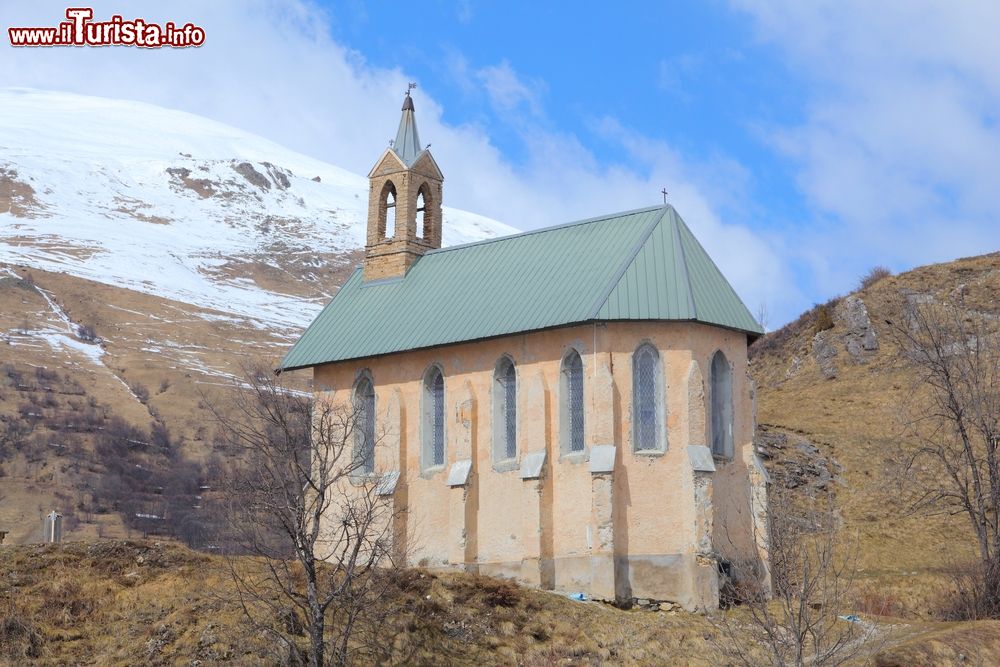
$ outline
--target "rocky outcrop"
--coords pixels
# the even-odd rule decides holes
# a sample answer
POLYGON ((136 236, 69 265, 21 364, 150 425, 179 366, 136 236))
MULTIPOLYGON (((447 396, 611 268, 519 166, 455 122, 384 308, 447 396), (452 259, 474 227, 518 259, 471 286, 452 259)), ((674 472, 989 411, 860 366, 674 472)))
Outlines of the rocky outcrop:
POLYGON ((176 187, 185 188, 194 192, 201 198, 209 198, 216 194, 216 189, 217 184, 208 179, 198 178, 192 178, 192 174, 191 170, 185 167, 170 167, 165 170, 172 177, 172 184, 176 187))
MULTIPOLYGON (((812 356, 824 378, 833 379, 838 376, 837 359, 841 345, 855 364, 865 364, 879 348, 877 333, 872 323, 865 302, 857 295, 849 295, 837 304, 833 321, 833 327, 820 331, 813 336, 811 346, 812 356)), ((786 379, 796 375, 801 367, 801 359, 794 357, 791 365, 786 372, 786 379)))
POLYGON ((25 181, 20 179, 17 170, 0 167, 0 213, 8 213, 15 217, 28 218, 34 218, 45 209, 37 201, 34 188, 25 181))
POLYGON ((787 489, 796 489, 797 493, 801 493, 810 497, 816 497, 830 490, 831 483, 835 483, 842 469, 840 465, 830 457, 824 456, 819 448, 808 439, 762 425, 758 429, 755 439, 756 452, 764 462, 773 483, 787 489))
POLYGON ((832 329, 819 332, 812 338, 812 354, 823 376, 828 379, 833 379, 837 377, 837 367, 835 359, 838 353, 837 349, 832 340, 834 336, 832 329))
POLYGON ((855 295, 850 295, 843 300, 838 308, 838 318, 843 324, 846 330, 841 336, 846 350, 855 363, 866 363, 869 355, 879 349, 879 344, 876 332, 870 319, 867 308, 863 300, 855 295))
POLYGON ((244 162, 233 165, 233 169, 247 180, 250 184, 263 190, 270 190, 271 186, 271 181, 265 176, 256 170, 253 165, 248 162, 244 162))
POLYGON ((272 184, 279 190, 287 190, 291 185, 289 178, 290 172, 267 162, 262 162, 261 165, 267 173, 263 174, 248 162, 233 163, 232 168, 252 185, 262 190, 271 190, 272 184))
POLYGON ((802 367, 803 359, 797 355, 793 355, 790 363, 785 373, 785 379, 790 379, 798 374, 802 367))

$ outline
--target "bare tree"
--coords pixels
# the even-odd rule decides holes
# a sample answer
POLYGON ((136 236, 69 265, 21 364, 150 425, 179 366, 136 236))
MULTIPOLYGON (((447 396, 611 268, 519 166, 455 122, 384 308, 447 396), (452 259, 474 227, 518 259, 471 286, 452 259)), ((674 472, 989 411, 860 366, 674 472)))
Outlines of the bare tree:
POLYGON ((960 301, 927 299, 908 299, 901 322, 890 322, 901 360, 915 373, 915 386, 903 408, 909 432, 916 442, 915 449, 903 454, 905 467, 918 492, 913 507, 933 513, 965 516, 978 549, 980 564, 980 599, 972 616, 1000 617, 1000 461, 997 450, 1000 443, 1000 341, 995 318, 965 307, 960 301))
POLYGON ((770 313, 766 301, 760 301, 756 313, 756 320, 765 331, 767 331, 770 320, 770 313))
POLYGON ((212 408, 224 438, 237 454, 225 486, 230 527, 230 552, 227 563, 245 617, 252 627, 277 639, 293 663, 303 659, 294 637, 305 634, 309 644, 307 662, 314 667, 346 664, 351 660, 377 656, 388 647, 373 640, 383 621, 381 601, 391 584, 393 506, 384 489, 385 479, 374 472, 374 440, 356 448, 356 439, 372 435, 366 427, 374 417, 364 405, 311 401, 300 393, 287 390, 273 374, 259 371, 249 372, 227 409, 212 408))
POLYGON ((719 634, 715 641, 717 648, 728 658, 747 667, 769 664, 776 667, 837 666, 874 654, 881 647, 879 627, 874 621, 850 615, 848 611, 854 599, 857 568, 855 544, 840 529, 832 495, 810 503, 795 502, 787 490, 775 489, 769 496, 770 511, 768 564, 773 588, 773 599, 761 588, 756 563, 735 563, 722 600, 729 608, 712 620, 719 634))

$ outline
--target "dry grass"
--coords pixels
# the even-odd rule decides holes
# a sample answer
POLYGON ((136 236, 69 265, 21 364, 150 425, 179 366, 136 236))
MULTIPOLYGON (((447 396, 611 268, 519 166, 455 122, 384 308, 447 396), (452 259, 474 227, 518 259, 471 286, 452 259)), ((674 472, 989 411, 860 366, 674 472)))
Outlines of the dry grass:
MULTIPOLYGON (((246 630, 222 559, 159 542, 108 541, 0 548, 0 665, 38 664, 163 665, 213 664, 272 665, 283 662, 270 637, 246 630)), ((717 645, 722 637, 707 617, 680 612, 623 611, 600 603, 573 601, 559 594, 523 588, 507 581, 463 573, 437 573, 414 569, 393 573, 385 610, 387 621, 377 634, 391 649, 391 665, 600 665, 605 664, 703 666, 726 664, 717 645)), ((882 633, 892 647, 880 654, 887 660, 902 660, 919 655, 946 656, 976 649, 982 655, 1000 655, 1000 645, 988 639, 982 630, 1000 625, 894 622, 882 633)), ((728 611, 737 628, 750 623, 744 609, 728 611)), ((292 615, 273 619, 277 627, 295 628, 298 619, 292 615)), ((886 662, 878 664, 939 664, 931 662, 886 662)))
MULTIPOLYGON (((30 651, 37 664, 186 664, 197 659, 204 665, 226 662, 249 665, 275 663, 273 648, 262 636, 248 636, 240 622, 241 613, 229 597, 232 591, 220 559, 170 545, 145 542, 108 541, 0 549, 0 609, 12 609, 16 600, 16 613, 0 612, 0 645, 11 664, 30 651)), ((381 632, 392 644, 396 664, 503 664, 539 665, 624 663, 638 665, 711 665, 718 658, 711 642, 715 631, 705 618, 694 614, 620 610, 598 603, 580 603, 553 593, 525 589, 505 581, 458 573, 439 574, 409 569, 394 576, 387 627, 381 632)))
POLYGON ((989 667, 997 664, 1000 653, 1000 621, 982 621, 973 623, 955 624, 917 637, 881 653, 876 660, 876 667, 989 667))

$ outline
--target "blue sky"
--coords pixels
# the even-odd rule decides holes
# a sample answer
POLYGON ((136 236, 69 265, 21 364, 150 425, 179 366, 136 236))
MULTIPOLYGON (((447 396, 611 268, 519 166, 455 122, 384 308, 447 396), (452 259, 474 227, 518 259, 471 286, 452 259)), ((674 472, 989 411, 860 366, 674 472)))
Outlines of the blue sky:
MULTIPOLYGON (((734 159, 752 173, 754 202, 771 213, 766 225, 794 224, 808 212, 778 153, 768 149, 761 128, 800 121, 808 97, 803 84, 772 46, 757 41, 749 17, 721 3, 642 2, 620 3, 597 2, 567 3, 429 2, 324 3, 334 37, 380 68, 403 67, 425 91, 443 105, 442 120, 457 125, 470 122, 482 125, 510 161, 519 165, 530 159, 528 128, 572 135, 604 163, 629 163, 628 150, 601 131, 600 120, 609 116, 649 138, 663 142, 694 159, 734 159), (495 67, 516 78, 516 83, 496 73, 492 81, 477 73, 495 67), (521 97, 510 106, 493 102, 490 85, 497 96, 521 97)), ((657 186, 636 206, 661 200, 657 186)), ((729 217, 754 218, 750 210, 728 210, 729 217)))
MULTIPOLYGON (((413 79, 420 129, 446 174, 445 201, 525 229, 659 203, 661 187, 754 312, 764 303, 773 329, 816 302, 850 290, 865 271, 878 263, 896 270, 1000 249, 1000 39, 1000 2, 913 0, 801 0, 549 3, 424 0, 418 3, 311 0, 183 0, 167 3, 144 1, 95 3, 97 18, 117 13, 159 21, 196 22, 207 30, 205 47, 184 51, 141 52, 127 48, 18 50, 0 46, 0 84, 136 99, 214 118, 363 174, 395 131, 401 94, 413 79)), ((66 6, 51 0, 23 3, 0 0, 0 18, 6 25, 53 25, 66 6)))
POLYGON ((626 3, 588 2, 571 5, 538 3, 534 6, 498 2, 458 3, 444 1, 425 3, 378 2, 344 10, 343 3, 327 2, 333 36, 382 68, 403 67, 444 107, 444 119, 449 123, 480 122, 489 127, 493 138, 514 160, 525 157, 516 132, 520 116, 490 104, 489 91, 466 85, 461 72, 505 65, 518 74, 538 108, 522 107, 549 130, 577 134, 604 160, 627 159, 617 146, 603 142, 591 126, 594 119, 609 114, 653 137, 668 140, 682 150, 694 152, 722 152, 750 160, 761 159, 760 142, 747 124, 755 120, 793 119, 805 100, 773 50, 757 44, 746 18, 718 3, 626 3))

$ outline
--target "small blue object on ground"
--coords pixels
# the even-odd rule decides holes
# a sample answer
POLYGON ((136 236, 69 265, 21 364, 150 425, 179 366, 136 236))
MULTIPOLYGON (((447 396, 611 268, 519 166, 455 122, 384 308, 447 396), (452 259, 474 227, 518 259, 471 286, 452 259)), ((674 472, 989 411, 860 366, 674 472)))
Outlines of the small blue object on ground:
POLYGON ((587 601, 588 599, 585 593, 581 592, 573 593, 568 595, 569 598, 578 601, 587 601))

